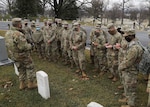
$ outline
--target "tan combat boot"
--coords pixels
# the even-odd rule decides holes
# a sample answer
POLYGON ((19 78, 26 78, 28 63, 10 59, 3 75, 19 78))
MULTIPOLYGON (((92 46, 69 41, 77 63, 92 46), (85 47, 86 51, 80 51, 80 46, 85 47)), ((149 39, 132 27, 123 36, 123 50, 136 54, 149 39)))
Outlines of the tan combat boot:
POLYGON ((113 79, 114 76, 112 74, 108 76, 108 79, 113 79))
POLYGON ((123 98, 118 100, 118 102, 123 103, 127 103, 127 98, 125 97, 123 98))
POLYGON ((26 88, 27 87, 25 83, 25 81, 20 81, 19 89, 22 90, 26 88))
POLYGON ((82 72, 82 79, 85 80, 89 80, 89 78, 83 70, 82 72))
POLYGON ((103 76, 105 73, 106 72, 102 71, 99 73, 99 76, 103 76))
POLYGON ((118 78, 114 76, 115 77, 111 80, 114 82, 118 81, 118 78))
POLYGON ((118 89, 123 89, 124 87, 125 86, 122 85, 118 86, 118 89))
POLYGON ((37 84, 32 81, 28 81, 28 89, 32 89, 37 88, 37 84))

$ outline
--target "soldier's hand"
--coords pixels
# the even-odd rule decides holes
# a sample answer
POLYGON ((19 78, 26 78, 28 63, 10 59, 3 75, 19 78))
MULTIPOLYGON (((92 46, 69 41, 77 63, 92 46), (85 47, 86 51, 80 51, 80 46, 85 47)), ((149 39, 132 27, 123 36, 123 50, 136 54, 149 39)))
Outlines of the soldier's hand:
POLYGON ((110 49, 114 47, 112 45, 108 45, 107 44, 106 48, 110 49))
POLYGON ((110 43, 105 43, 104 46, 108 46, 109 44, 110 43))
POLYGON ((149 93, 150 93, 150 88, 148 87, 147 86, 146 92, 149 93))

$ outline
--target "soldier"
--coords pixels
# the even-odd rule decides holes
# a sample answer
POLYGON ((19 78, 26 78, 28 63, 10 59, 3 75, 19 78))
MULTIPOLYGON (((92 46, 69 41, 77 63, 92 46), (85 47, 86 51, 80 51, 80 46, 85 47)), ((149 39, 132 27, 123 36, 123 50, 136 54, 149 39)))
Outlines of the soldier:
POLYGON ((20 81, 19 89, 22 90, 26 88, 27 86, 30 89, 37 87, 38 86, 34 83, 35 81, 35 76, 34 67, 32 59, 30 55, 31 45, 28 43, 27 42, 24 34, 21 32, 19 31, 22 29, 21 18, 13 18, 12 21, 12 28, 8 31, 6 33, 6 43, 8 44, 6 44, 8 48, 8 52, 10 53, 11 57, 14 61, 18 69, 19 73, 19 83, 20 81), (27 84, 26 86, 26 82, 27 80, 27 84))
POLYGON ((64 61, 65 63, 64 64, 66 65, 70 63, 69 58, 69 49, 70 51, 69 47, 70 49, 69 41, 70 37, 69 33, 69 29, 68 22, 65 21, 63 24, 64 30, 62 31, 61 44, 61 48, 63 52, 64 61))
POLYGON ((99 75, 103 75, 104 74, 105 62, 105 58, 104 60, 105 56, 105 49, 106 49, 104 44, 106 43, 106 40, 103 33, 103 30, 100 29, 99 26, 97 26, 95 31, 94 34, 93 41, 92 41, 94 56, 94 62, 96 70, 101 74, 99 75))
POLYGON ((32 50, 34 45, 33 42, 32 35, 32 31, 28 25, 28 20, 26 20, 28 19, 24 20, 24 26, 23 30, 25 31, 25 35, 28 43, 30 43, 32 46, 32 50))
MULTIPOLYGON (((93 31, 90 32, 90 42, 91 40, 90 46, 91 44, 90 49, 90 55, 91 63, 94 64, 94 54, 93 50, 94 52, 93 47, 94 47, 92 43, 93 39, 95 34, 94 35, 96 28, 95 28, 91 30, 93 31)), ((97 22, 96 26, 94 27, 98 27, 101 28, 101 22, 97 22)))
POLYGON ((76 73, 80 73, 81 71, 82 77, 83 79, 87 80, 88 78, 85 72, 85 55, 84 51, 85 51, 86 35, 83 31, 81 31, 78 23, 74 23, 74 30, 71 37, 71 41, 70 44, 71 42, 71 47, 73 54, 73 58, 77 68, 76 73))
POLYGON ((43 53, 45 53, 44 46, 45 48, 44 38, 43 34, 39 25, 36 25, 36 30, 33 34, 32 36, 34 43, 37 48, 38 54, 40 59, 41 58, 45 58, 45 54, 43 53))
POLYGON ((52 19, 48 19, 48 25, 47 36, 45 38, 45 46, 46 56, 50 62, 52 59, 52 48, 50 44, 48 42, 52 36, 54 32, 54 27, 51 25, 53 24, 52 19))
POLYGON ((128 30, 124 36, 125 36, 125 40, 129 43, 128 48, 126 54, 126 55, 123 60, 119 65, 119 71, 121 71, 123 76, 124 82, 124 88, 126 92, 126 99, 127 105, 123 105, 120 107, 135 107, 136 92, 137 84, 137 79, 138 71, 137 66, 139 63, 141 59, 143 53, 143 49, 142 48, 139 44, 135 38, 135 30, 128 30))
POLYGON ((121 42, 122 37, 120 33, 119 34, 114 24, 109 24, 108 27, 108 31, 110 35, 110 37, 108 41, 109 42, 105 44, 105 45, 107 49, 107 58, 109 71, 111 72, 111 75, 107 78, 112 79, 113 82, 116 82, 118 79, 118 51, 119 53, 118 49, 115 48, 115 46, 116 44, 121 42))
POLYGON ((55 32, 57 39, 57 48, 58 46, 57 50, 58 48, 57 53, 57 59, 59 59, 62 55, 61 43, 62 31, 63 31, 62 24, 62 20, 61 19, 57 19, 57 26, 55 30, 55 32))

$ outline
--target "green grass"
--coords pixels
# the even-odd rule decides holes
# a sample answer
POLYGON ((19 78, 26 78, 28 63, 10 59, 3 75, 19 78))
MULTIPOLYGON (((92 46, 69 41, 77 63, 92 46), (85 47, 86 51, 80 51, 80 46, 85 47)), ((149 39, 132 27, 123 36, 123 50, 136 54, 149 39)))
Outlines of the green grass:
MULTIPOLYGON (((108 73, 101 77, 96 76, 99 74, 92 72, 93 67, 94 66, 89 63, 90 62, 89 57, 89 51, 86 51, 86 55, 87 61, 86 65, 87 67, 86 69, 87 73, 90 78, 91 79, 87 81, 81 80, 80 76, 75 73, 75 69, 70 69, 69 67, 62 65, 62 62, 60 61, 57 63, 50 62, 39 59, 37 55, 34 52, 32 55, 35 65, 35 71, 43 70, 44 71, 48 74, 49 77, 50 95, 52 97, 46 100, 41 97, 38 93, 37 89, 31 90, 27 90, 19 91, 19 82, 14 70, 13 65, 5 66, 0 66, 0 107, 86 107, 89 102, 93 101, 97 102, 105 106, 106 107, 120 107, 121 105, 122 104, 118 102, 119 97, 120 98, 123 91, 118 90, 117 87, 120 83, 119 81, 115 83, 114 83, 110 80, 106 78, 110 74, 108 73), (13 85, 6 88, 2 87, 6 84, 7 81, 12 81, 13 85)), ((148 94, 145 92, 147 83, 143 80, 143 77, 140 73, 138 81, 137 102, 137 107, 146 107, 147 102, 148 94)))

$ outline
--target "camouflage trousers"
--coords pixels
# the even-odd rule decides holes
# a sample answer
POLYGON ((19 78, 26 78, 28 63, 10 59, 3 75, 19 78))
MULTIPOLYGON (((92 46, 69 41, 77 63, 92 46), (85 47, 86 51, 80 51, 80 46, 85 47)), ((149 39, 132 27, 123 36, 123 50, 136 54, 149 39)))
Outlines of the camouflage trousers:
POLYGON ((94 62, 95 68, 99 70, 100 72, 105 70, 106 69, 105 64, 105 60, 106 62, 104 55, 104 54, 99 55, 101 54, 97 55, 95 55, 94 58, 94 62))
POLYGON ((114 76, 118 77, 118 56, 115 56, 107 55, 107 61, 109 70, 114 76))
POLYGON ((148 98, 148 102, 147 107, 150 107, 150 94, 149 92, 148 98))
POLYGON ((73 52, 73 59, 75 63, 76 67, 82 71, 85 71, 85 56, 84 49, 79 49, 81 50, 75 50, 71 51, 73 52))
POLYGON ((45 57, 45 46, 44 42, 40 43, 36 43, 38 55, 41 57, 45 57))
POLYGON ((35 75, 34 69, 34 65, 32 60, 31 57, 26 57, 26 58, 19 60, 18 59, 15 63, 18 69, 19 73, 19 80, 22 81, 28 80, 33 81, 34 81, 36 76, 35 75))
POLYGON ((46 58, 51 59, 52 59, 52 46, 50 44, 46 43, 45 44, 45 54, 46 58))
POLYGON ((128 71, 123 71, 122 74, 123 81, 124 89, 125 94, 128 100, 128 102, 127 100, 128 105, 133 106, 135 106, 136 102, 135 104, 136 95, 137 83, 137 73, 133 73, 136 72, 136 71, 131 72, 133 71, 127 72, 128 71))

